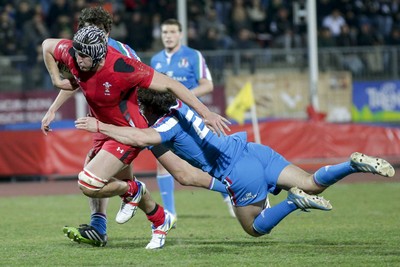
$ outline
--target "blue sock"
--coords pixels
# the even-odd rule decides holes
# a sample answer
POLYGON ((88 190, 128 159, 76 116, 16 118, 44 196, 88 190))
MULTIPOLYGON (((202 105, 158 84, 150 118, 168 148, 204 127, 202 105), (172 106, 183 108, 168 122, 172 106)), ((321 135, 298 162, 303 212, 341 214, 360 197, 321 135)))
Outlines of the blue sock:
POLYGON ((95 213, 91 215, 91 220, 90 225, 96 229, 100 234, 106 234, 107 228, 107 219, 105 214, 101 213, 95 213))
POLYGON ((322 186, 327 187, 337 182, 342 179, 348 175, 353 173, 357 171, 352 167, 351 168, 350 162, 345 162, 336 165, 332 165, 323 167, 318 170, 314 173, 314 181, 318 184, 322 186))
POLYGON ((219 192, 226 196, 228 196, 227 194, 225 185, 222 182, 215 178, 212 178, 211 182, 209 186, 209 190, 219 192))
POLYGON ((164 208, 173 214, 176 215, 174 199, 174 178, 169 174, 165 175, 159 175, 157 176, 157 180, 164 208))
POLYGON ((264 209, 255 219, 253 223, 253 229, 258 233, 262 235, 267 234, 283 219, 289 214, 297 209, 297 207, 294 203, 290 201, 285 200, 272 207, 264 209))

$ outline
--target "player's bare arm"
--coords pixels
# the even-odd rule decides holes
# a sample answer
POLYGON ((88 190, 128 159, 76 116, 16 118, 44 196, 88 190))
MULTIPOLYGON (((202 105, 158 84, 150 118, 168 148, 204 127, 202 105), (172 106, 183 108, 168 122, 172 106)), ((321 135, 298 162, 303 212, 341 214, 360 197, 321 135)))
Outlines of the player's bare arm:
POLYGON ((69 79, 63 79, 60 77, 60 73, 57 62, 56 61, 54 57, 54 51, 56 46, 62 39, 47 39, 43 41, 42 45, 44 62, 47 69, 51 78, 53 85, 58 88, 64 90, 73 90, 77 89, 78 85, 77 84, 73 84, 69 79))
POLYGON ((199 84, 197 87, 191 90, 197 98, 208 94, 212 92, 214 88, 213 82, 210 80, 204 78, 200 78, 198 82, 199 84))
POLYGON ((121 127, 109 124, 103 123, 92 117, 84 117, 78 118, 75 122, 75 128, 85 130, 91 132, 100 132, 112 138, 121 143, 137 147, 146 147, 152 145, 156 145, 161 143, 161 137, 157 131, 151 128, 141 129, 130 127, 121 127))
POLYGON ((211 111, 189 90, 185 86, 171 78, 158 72, 154 71, 154 75, 151 83, 149 89, 157 90, 162 92, 169 91, 184 102, 191 107, 202 117, 204 121, 213 131, 219 135, 221 133, 225 135, 225 130, 230 131, 228 124, 230 124, 229 120, 211 111))
POLYGON ((55 115, 58 110, 70 97, 74 95, 74 93, 79 89, 77 89, 73 91, 61 90, 60 91, 56 98, 46 113, 41 122, 41 129, 43 133, 43 134, 47 135, 48 132, 51 131, 50 127, 50 123, 54 120, 55 116, 55 115))

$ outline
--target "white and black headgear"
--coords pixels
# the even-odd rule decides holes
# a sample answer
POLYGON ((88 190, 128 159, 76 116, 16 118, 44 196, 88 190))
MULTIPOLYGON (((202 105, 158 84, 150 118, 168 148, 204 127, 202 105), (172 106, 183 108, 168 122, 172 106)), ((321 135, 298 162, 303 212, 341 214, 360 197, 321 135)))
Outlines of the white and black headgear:
POLYGON ((92 68, 96 66, 105 56, 107 52, 107 39, 104 31, 95 26, 88 26, 80 29, 76 32, 73 38, 73 47, 75 51, 86 55, 90 57, 93 61, 92 68))

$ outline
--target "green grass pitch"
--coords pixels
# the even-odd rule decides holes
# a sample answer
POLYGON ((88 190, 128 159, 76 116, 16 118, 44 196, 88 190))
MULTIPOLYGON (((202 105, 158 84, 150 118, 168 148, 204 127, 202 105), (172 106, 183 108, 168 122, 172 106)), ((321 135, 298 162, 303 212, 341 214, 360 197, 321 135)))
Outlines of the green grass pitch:
MULTIPOLYGON (((314 210, 309 213, 297 211, 291 214, 274 229, 271 234, 258 238, 249 237, 241 228, 238 222, 229 216, 226 206, 219 194, 203 190, 192 190, 176 191, 176 203, 178 215, 177 228, 172 230, 168 236, 165 247, 156 251, 148 251, 144 249, 151 236, 150 224, 141 210, 130 222, 119 226, 114 220, 119 204, 119 198, 110 199, 108 230, 109 242, 105 248, 93 247, 69 241, 62 233, 62 226, 67 225, 76 225, 89 222, 88 198, 81 195, 0 198, 0 266, 245 266, 400 266, 400 183, 338 184, 321 194, 332 202, 333 210, 328 212, 314 210)), ((284 192, 271 199, 273 205, 287 196, 284 192)), ((160 202, 159 192, 152 192, 154 198, 160 202)))

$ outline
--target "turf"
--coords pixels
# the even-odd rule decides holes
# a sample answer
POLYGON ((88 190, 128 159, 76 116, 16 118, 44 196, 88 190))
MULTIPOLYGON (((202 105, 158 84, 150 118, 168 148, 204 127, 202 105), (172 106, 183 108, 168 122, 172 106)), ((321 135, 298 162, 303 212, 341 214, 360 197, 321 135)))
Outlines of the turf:
MULTIPOLYGON (((325 191, 324 197, 331 200, 334 209, 330 212, 318 211, 292 213, 276 227, 270 235, 254 238, 246 235, 236 220, 229 217, 226 207, 219 194, 203 190, 176 191, 176 204, 179 217, 177 227, 168 234, 166 246, 162 250, 148 251, 144 249, 150 238, 150 226, 143 213, 139 211, 135 218, 123 225, 119 225, 113 221, 119 205, 119 198, 114 198, 110 200, 108 230, 109 242, 105 248, 99 248, 71 242, 62 234, 62 226, 87 223, 89 218, 87 199, 82 195, 34 197, 0 198, 0 234, 1 238, 0 253, 0 266, 400 266, 400 183, 339 184, 325 191)), ((272 204, 280 201, 287 194, 272 198, 272 204)), ((159 201, 158 192, 153 192, 154 198, 159 201)))

